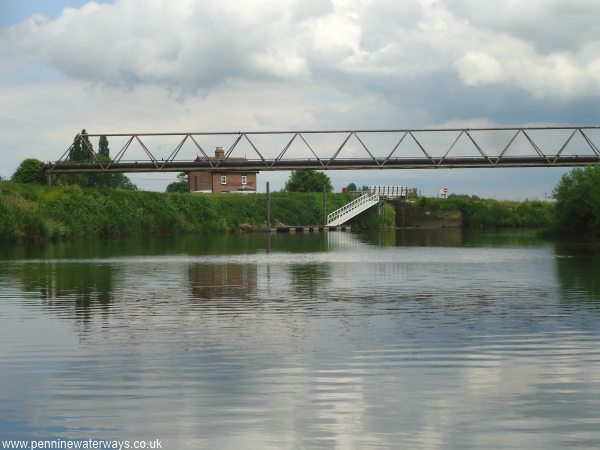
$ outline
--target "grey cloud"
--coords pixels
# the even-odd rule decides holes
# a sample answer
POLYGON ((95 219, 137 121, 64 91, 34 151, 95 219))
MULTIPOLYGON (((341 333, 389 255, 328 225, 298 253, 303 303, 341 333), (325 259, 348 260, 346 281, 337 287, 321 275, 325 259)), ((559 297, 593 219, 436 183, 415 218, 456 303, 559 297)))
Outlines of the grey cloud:
POLYGON ((513 1, 493 0, 484 2, 477 0, 446 0, 446 4, 460 17, 466 18, 477 27, 489 29, 499 33, 508 33, 527 42, 531 42, 541 53, 546 54, 555 51, 576 51, 591 42, 600 40, 600 30, 597 19, 600 14, 600 3, 594 0, 577 0, 573 1, 553 0, 543 0, 513 1))
POLYGON ((300 22, 329 14, 333 12, 333 6, 330 0, 303 0, 305 1, 292 3, 291 7, 292 21, 295 22, 300 22))
POLYGON ((113 5, 89 4, 78 10, 69 10, 56 20, 30 20, 10 30, 7 40, 24 51, 39 58, 71 77, 113 86, 133 87, 141 83, 156 83, 187 92, 205 92, 230 79, 288 81, 294 79, 319 81, 319 74, 338 71, 351 77, 369 74, 388 80, 394 78, 400 87, 407 79, 418 85, 420 76, 451 72, 459 74, 461 83, 469 86, 508 85, 523 89, 539 98, 558 96, 566 99, 600 95, 600 58, 596 57, 600 44, 600 30, 592 21, 599 7, 582 0, 573 6, 563 0, 554 0, 546 7, 540 2, 476 2, 469 0, 383 2, 302 2, 298 0, 281 1, 176 3, 166 8, 162 2, 123 0, 113 5), (560 30, 550 38, 548 30, 560 30))

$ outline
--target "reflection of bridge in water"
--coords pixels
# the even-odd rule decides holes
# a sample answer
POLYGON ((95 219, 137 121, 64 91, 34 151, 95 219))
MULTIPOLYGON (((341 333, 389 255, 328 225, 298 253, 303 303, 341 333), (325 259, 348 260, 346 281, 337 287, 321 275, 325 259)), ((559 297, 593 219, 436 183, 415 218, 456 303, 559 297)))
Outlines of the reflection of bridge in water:
POLYGON ((57 161, 46 164, 43 168, 47 174, 76 172, 175 172, 196 170, 219 171, 262 171, 312 169, 328 170, 343 169, 466 168, 578 166, 600 162, 600 126, 556 126, 552 127, 463 128, 443 129, 290 131, 234 132, 89 134, 77 136, 74 142, 57 161), (110 139, 111 147, 121 149, 110 159, 102 158, 93 150, 102 134, 110 139), (76 143, 87 153, 86 161, 76 162, 68 159, 76 143), (216 159, 207 155, 216 146, 227 148, 223 158, 216 159))

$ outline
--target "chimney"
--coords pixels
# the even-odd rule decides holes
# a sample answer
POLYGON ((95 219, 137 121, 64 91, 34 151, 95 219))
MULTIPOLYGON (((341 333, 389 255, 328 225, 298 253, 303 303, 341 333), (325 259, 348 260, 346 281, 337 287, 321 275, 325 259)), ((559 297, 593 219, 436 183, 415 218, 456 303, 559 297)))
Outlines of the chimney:
POLYGON ((224 152, 223 147, 219 147, 221 146, 215 148, 215 158, 218 160, 223 160, 224 158, 224 152))

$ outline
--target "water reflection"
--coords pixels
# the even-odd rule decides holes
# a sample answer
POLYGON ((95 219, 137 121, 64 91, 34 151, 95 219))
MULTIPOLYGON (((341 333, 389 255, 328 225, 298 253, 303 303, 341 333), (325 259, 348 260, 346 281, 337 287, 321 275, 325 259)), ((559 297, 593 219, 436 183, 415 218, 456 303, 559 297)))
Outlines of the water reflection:
POLYGON ((203 264, 194 264, 189 267, 189 277, 192 293, 195 298, 202 300, 233 298, 240 300, 245 300, 256 297, 257 287, 257 266, 244 264, 225 264, 221 265, 203 264))
POLYGON ((322 263, 318 264, 310 263, 304 264, 290 264, 289 269, 292 285, 298 295, 305 296, 312 299, 318 295, 319 288, 329 282, 331 278, 331 266, 327 263, 322 263))
POLYGON ((598 299, 600 264, 597 251, 586 252, 499 232, 479 236, 462 230, 406 230, 376 236, 345 233, 293 235, 271 235, 211 237, 105 243, 62 245, 5 256, 0 262, 0 437, 59 437, 162 438, 166 448, 520 448, 598 447, 597 412, 600 408, 600 353, 600 312, 585 299, 598 299), (87 338, 83 341, 68 323, 87 324, 87 338))
POLYGON ((541 246, 548 245, 548 241, 541 237, 538 229, 517 229, 477 230, 458 228, 424 229, 416 228, 408 229, 380 230, 362 234, 361 239, 365 242, 381 246, 399 246, 408 247, 412 246, 429 247, 456 247, 465 246, 484 247, 488 246, 493 247, 541 246))
POLYGON ((556 253, 557 253, 556 263, 561 286, 565 294, 565 302, 571 302, 581 301, 594 302, 600 309, 600 246, 589 244, 573 244, 563 243, 557 245, 556 253))
POLYGON ((113 300, 114 282, 114 266, 106 264, 80 264, 72 263, 24 262, 8 266, 7 275, 19 283, 21 291, 29 293, 28 299, 40 298, 47 307, 59 309, 66 308, 75 312, 77 318, 85 322, 90 320, 90 309, 99 309, 108 310, 113 300))

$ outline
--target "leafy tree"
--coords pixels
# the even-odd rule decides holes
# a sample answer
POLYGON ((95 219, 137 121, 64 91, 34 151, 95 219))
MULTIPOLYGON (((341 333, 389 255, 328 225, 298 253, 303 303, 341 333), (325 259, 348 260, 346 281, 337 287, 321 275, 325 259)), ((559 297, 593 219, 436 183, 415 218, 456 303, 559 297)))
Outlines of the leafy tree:
POLYGON ((102 135, 99 140, 98 156, 100 157, 104 157, 109 158, 109 154, 110 152, 109 147, 108 140, 106 136, 102 135))
POLYGON ((181 172, 177 177, 178 181, 169 184, 166 189, 166 192, 175 192, 184 193, 189 192, 189 188, 188 177, 187 173, 181 172))
POLYGON ((357 187, 355 183, 351 182, 353 183, 349 183, 347 187, 350 192, 355 192, 357 191, 357 187))
POLYGON ((81 135, 82 151, 84 155, 84 159, 91 159, 91 153, 94 151, 93 146, 91 142, 85 129, 83 129, 81 133, 81 135))
POLYGON ((138 188, 127 176, 121 173, 113 173, 113 179, 111 187, 116 189, 131 190, 137 190, 138 188))
POLYGON ((309 169, 303 170, 292 171, 289 179, 285 185, 284 190, 292 192, 322 192, 324 187, 328 193, 332 191, 332 185, 329 177, 325 173, 309 169))
POLYGON ((69 155, 68 160, 73 161, 81 161, 83 158, 81 143, 81 139, 77 136, 76 136, 69 152, 69 155))
MULTIPOLYGON (((126 176, 120 173, 111 173, 98 172, 87 174, 83 173, 63 175, 60 176, 59 180, 68 184, 76 184, 83 187, 103 188, 107 188, 131 190, 137 190, 137 186, 126 176)), ((69 155, 69 160, 79 162, 89 162, 97 160, 92 158, 93 147, 91 142, 85 129, 83 129, 80 134, 75 137, 74 142, 69 155)), ((100 136, 99 145, 97 156, 98 160, 108 162, 111 160, 108 139, 104 136, 100 136)))
POLYGON ((87 174, 87 180, 86 187, 119 189, 130 190, 137 190, 137 187, 128 177, 121 173, 93 173, 87 174))
POLYGON ((93 151, 93 147, 90 141, 85 129, 83 129, 80 134, 75 136, 73 145, 71 148, 69 155, 69 160, 71 161, 82 162, 91 159, 91 151, 93 151))
POLYGON ((44 182, 42 169, 43 163, 42 161, 33 158, 29 158, 22 161, 12 176, 11 181, 19 183, 38 183, 43 184, 44 182))
POLYGON ((556 200, 555 219, 558 230, 566 234, 578 236, 600 237, 600 165, 578 169, 574 169, 570 173, 563 175, 562 179, 554 189, 553 194, 556 200))

